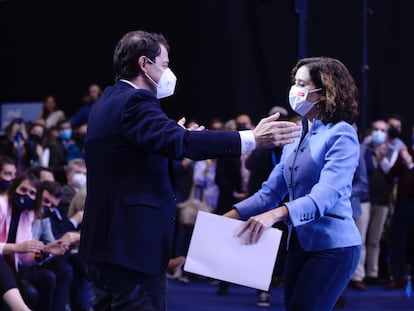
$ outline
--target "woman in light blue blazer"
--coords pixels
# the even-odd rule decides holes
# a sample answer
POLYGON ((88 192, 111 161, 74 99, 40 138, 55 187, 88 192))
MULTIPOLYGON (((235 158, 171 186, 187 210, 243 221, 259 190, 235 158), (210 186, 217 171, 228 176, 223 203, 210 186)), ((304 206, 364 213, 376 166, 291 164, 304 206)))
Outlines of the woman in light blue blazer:
POLYGON ((289 230, 288 254, 284 280, 286 309, 290 311, 295 310, 331 310, 350 280, 357 264, 360 252, 360 235, 352 217, 350 199, 353 176, 359 160, 359 144, 357 134, 352 126, 358 114, 358 92, 354 80, 344 65, 336 59, 323 57, 301 59, 292 70, 292 85, 289 95, 291 108, 303 117, 303 134, 295 143, 285 146, 280 163, 273 170, 258 192, 236 205, 225 216, 247 220, 239 229, 238 235, 243 236, 247 244, 256 243, 265 231, 277 222, 284 221, 288 224, 289 230), (289 202, 277 205, 289 193, 289 202))

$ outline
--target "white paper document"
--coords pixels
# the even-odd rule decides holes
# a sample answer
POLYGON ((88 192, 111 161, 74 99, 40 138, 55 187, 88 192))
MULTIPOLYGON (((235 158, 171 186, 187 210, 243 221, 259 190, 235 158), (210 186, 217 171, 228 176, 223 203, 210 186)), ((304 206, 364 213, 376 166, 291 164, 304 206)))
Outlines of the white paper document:
POLYGON ((272 228, 265 231, 257 244, 245 245, 243 239, 235 235, 236 231, 242 223, 241 221, 209 213, 199 211, 197 216, 193 233, 191 239, 189 249, 184 267, 185 271, 245 286, 263 290, 269 290, 274 266, 282 234, 282 231, 272 228))

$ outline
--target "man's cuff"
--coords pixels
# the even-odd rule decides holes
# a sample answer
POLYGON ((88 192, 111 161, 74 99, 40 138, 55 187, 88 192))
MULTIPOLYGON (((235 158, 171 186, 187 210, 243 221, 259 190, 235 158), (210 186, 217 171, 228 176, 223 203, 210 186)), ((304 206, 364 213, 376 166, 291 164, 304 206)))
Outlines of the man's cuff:
POLYGON ((243 131, 239 131, 239 133, 241 140, 241 154, 252 151, 256 148, 256 143, 254 135, 252 131, 250 130, 245 130, 243 131))

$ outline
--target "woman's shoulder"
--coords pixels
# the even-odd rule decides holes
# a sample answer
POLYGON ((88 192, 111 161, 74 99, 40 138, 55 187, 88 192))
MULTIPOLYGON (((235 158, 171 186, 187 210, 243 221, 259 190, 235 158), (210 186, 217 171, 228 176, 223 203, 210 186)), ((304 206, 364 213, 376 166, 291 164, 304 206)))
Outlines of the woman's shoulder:
MULTIPOLYGON (((340 121, 333 123, 329 123, 322 125, 324 126, 331 129, 340 130, 344 130, 356 132, 356 129, 349 123, 345 121, 340 121)), ((320 122, 323 124, 321 120, 320 122)))
POLYGON ((337 135, 335 134, 342 135, 349 135, 357 137, 357 132, 355 128, 349 123, 345 121, 338 121, 340 122, 333 123, 329 123, 323 126, 325 127, 325 128, 330 130, 332 134, 333 135, 337 135))
POLYGON ((8 205, 8 199, 6 194, 0 194, 0 211, 1 215, 5 215, 7 213, 8 205))

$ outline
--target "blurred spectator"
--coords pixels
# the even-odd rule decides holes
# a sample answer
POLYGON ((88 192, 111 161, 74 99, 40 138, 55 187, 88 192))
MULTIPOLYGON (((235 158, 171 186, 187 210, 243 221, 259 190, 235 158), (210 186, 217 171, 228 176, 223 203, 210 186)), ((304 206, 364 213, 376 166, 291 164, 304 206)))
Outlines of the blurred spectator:
POLYGON ((56 180, 62 185, 66 184, 65 168, 69 161, 76 158, 82 158, 83 156, 77 144, 73 141, 72 136, 72 128, 71 123, 67 120, 63 120, 58 123, 59 137, 55 141, 49 142, 46 146, 50 151, 50 156, 47 167, 48 166, 53 169, 56 180))
POLYGON ((34 123, 30 126, 28 138, 26 144, 26 161, 28 162, 28 166, 30 167, 39 165, 43 165, 44 161, 44 148, 43 146, 46 129, 45 126, 39 123, 34 123))
POLYGON ((58 122, 65 119, 65 113, 57 107, 56 99, 53 95, 49 95, 45 97, 45 98, 41 115, 37 122, 43 124, 47 129, 55 126, 59 123, 58 122))
POLYGON ((98 100, 102 93, 102 89, 101 88, 98 84, 93 83, 89 85, 88 89, 88 93, 83 99, 83 104, 79 110, 72 116, 69 119, 70 122, 73 128, 76 128, 84 124, 87 124, 89 114, 93 104, 98 100))
POLYGON ((4 150, 4 154, 16 161, 17 171, 18 173, 23 171, 29 166, 28 162, 26 158, 26 147, 27 137, 28 137, 25 123, 22 118, 17 118, 12 120, 10 124, 4 129, 6 133, 8 142, 6 146, 6 150, 4 150))
POLYGON ((76 158, 78 159, 73 159, 69 161, 65 169, 66 179, 67 182, 63 185, 63 195, 61 199, 60 207, 64 213, 68 212, 69 205, 77 192, 86 187, 86 170, 87 172, 86 165, 84 159, 76 158))
POLYGON ((4 155, 0 155, 0 195, 6 195, 7 192, 16 176, 16 170, 17 172, 15 161, 8 157, 4 155))
POLYGON ((407 264, 409 261, 411 246, 414 239, 414 175, 414 149, 405 147, 400 150, 398 159, 394 165, 389 171, 387 176, 391 182, 396 178, 398 182, 397 189, 395 206, 391 222, 391 236, 392 240, 391 245, 391 279, 387 284, 387 288, 403 288, 407 283, 406 278, 410 272, 413 275, 414 271, 411 257, 410 263, 411 269, 407 269, 407 264))
POLYGON ((27 173, 29 173, 33 175, 43 182, 44 181, 53 181, 55 180, 53 172, 53 170, 47 167, 41 166, 34 166, 27 170, 27 173))
MULTIPOLYGON (((370 211, 363 211, 362 215, 358 217, 357 222, 360 232, 367 231, 366 244, 366 252, 363 251, 364 247, 362 247, 359 264, 356 269, 357 276, 355 280, 360 281, 364 280, 365 283, 372 284, 382 283, 379 272, 381 241, 383 236, 385 225, 390 208, 392 191, 393 186, 386 181, 386 175, 396 159, 396 155, 394 151, 388 147, 389 138, 387 137, 388 125, 384 120, 380 119, 372 122, 371 135, 363 141, 367 147, 364 155, 368 174, 368 178, 370 201, 370 205, 365 205, 370 211), (366 253, 366 260, 364 257, 366 253)), ((366 284, 360 284, 359 289, 363 289, 366 284)))
POLYGON ((230 119, 226 121, 224 125, 225 130, 236 130, 237 128, 236 121, 234 119, 230 119))

